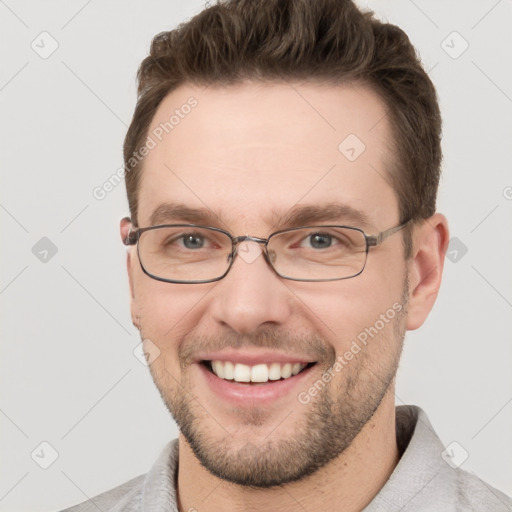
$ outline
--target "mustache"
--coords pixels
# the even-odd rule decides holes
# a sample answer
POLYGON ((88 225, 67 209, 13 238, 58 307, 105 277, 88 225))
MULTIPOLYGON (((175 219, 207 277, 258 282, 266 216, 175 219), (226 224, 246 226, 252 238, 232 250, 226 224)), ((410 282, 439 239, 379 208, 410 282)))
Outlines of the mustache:
POLYGON ((319 363, 326 362, 335 363, 335 349, 321 338, 315 335, 302 333, 293 333, 281 329, 265 327, 255 333, 241 335, 235 332, 231 332, 220 335, 210 336, 192 333, 184 338, 178 349, 178 359, 182 368, 187 367, 197 359, 198 354, 206 352, 215 352, 230 348, 241 349, 245 348, 272 349, 295 356, 299 356, 314 360, 319 363))

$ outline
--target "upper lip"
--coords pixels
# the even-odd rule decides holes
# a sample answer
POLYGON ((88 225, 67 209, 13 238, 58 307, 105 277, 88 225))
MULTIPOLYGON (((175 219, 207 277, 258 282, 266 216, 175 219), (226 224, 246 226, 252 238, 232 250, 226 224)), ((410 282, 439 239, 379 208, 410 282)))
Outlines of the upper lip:
POLYGON ((308 357, 286 354, 286 353, 271 351, 251 351, 246 349, 242 350, 226 349, 221 351, 201 354, 196 358, 196 362, 217 360, 245 364, 250 366, 267 363, 268 364, 275 362, 284 363, 308 363, 317 362, 308 357))

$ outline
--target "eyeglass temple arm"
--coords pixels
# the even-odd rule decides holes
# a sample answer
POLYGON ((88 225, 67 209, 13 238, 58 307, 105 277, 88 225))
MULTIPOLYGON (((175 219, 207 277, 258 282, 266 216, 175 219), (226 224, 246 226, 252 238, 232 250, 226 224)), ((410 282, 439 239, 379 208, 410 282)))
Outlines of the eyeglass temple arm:
POLYGON ((127 246, 135 245, 137 242, 138 238, 137 234, 138 235, 137 231, 130 231, 127 236, 125 240, 124 239, 124 244, 127 246))
MULTIPOLYGON (((138 239, 138 230, 133 230, 133 226, 131 226, 127 236, 123 242, 126 246, 134 245, 137 243, 138 239)), ((122 220, 126 220, 131 221, 130 217, 126 217, 122 220)))
POLYGON ((366 236, 368 247, 377 246, 379 245, 386 239, 390 236, 399 231, 408 225, 411 221, 411 218, 409 220, 399 225, 384 231, 376 235, 368 235, 366 236))

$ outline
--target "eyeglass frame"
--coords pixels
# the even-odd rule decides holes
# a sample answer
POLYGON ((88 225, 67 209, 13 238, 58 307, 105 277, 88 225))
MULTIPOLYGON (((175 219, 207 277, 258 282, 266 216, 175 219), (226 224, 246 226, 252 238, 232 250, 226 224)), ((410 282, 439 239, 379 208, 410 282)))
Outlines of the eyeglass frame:
POLYGON ((376 247, 392 235, 403 229, 412 222, 410 217, 407 221, 374 235, 367 234, 363 229, 351 226, 341 225, 324 225, 302 226, 280 230, 272 233, 267 238, 263 238, 246 235, 234 237, 227 231, 218 227, 193 224, 167 224, 145 227, 134 230, 130 229, 129 233, 123 243, 127 246, 137 245, 137 254, 139 262, 144 273, 149 277, 157 281, 178 284, 202 284, 216 282, 224 278, 229 272, 232 267, 238 252, 236 250, 239 244, 245 241, 251 241, 260 244, 264 244, 263 254, 267 263, 275 274, 284 279, 301 282, 325 282, 349 279, 356 277, 362 273, 366 266, 369 251, 370 247, 376 247), (366 244, 364 265, 358 273, 350 276, 338 278, 314 279, 305 279, 293 278, 282 275, 276 270, 270 260, 267 248, 271 238, 282 233, 311 228, 343 228, 358 231, 363 234, 366 244), (140 257, 138 243, 142 234, 147 231, 172 227, 181 227, 200 228, 207 229, 225 234, 231 240, 232 246, 232 250, 229 255, 230 261, 226 271, 219 277, 207 280, 189 281, 167 279, 159 277, 148 272, 144 266, 140 257))

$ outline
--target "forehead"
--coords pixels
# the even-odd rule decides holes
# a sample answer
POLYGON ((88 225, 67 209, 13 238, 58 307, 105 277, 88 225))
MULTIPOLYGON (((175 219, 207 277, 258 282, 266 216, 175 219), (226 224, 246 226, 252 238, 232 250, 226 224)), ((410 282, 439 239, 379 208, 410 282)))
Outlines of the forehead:
POLYGON ((283 216, 292 208, 339 204, 361 211, 369 219, 396 220, 398 209, 395 195, 389 183, 388 173, 392 163, 390 129, 383 103, 370 89, 355 84, 331 86, 309 83, 247 83, 223 87, 217 86, 202 87, 186 84, 170 93, 159 106, 149 129, 147 145, 152 147, 144 160, 139 196, 139 225, 148 225, 153 212, 163 204, 170 203, 209 210, 231 229, 246 227, 263 228, 275 222, 276 217, 283 216))

